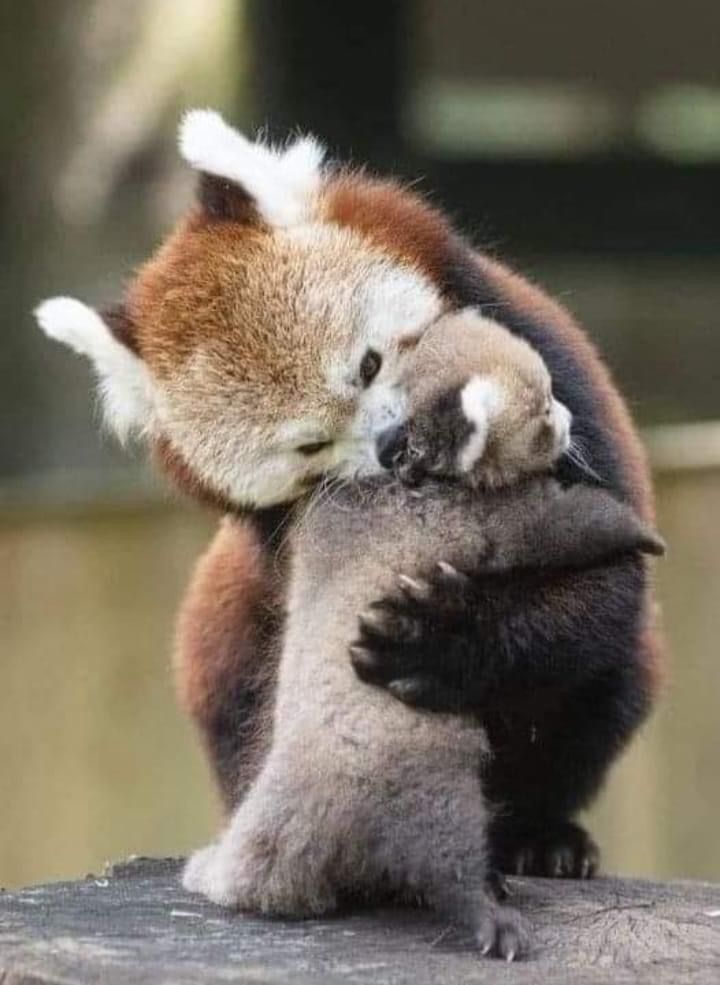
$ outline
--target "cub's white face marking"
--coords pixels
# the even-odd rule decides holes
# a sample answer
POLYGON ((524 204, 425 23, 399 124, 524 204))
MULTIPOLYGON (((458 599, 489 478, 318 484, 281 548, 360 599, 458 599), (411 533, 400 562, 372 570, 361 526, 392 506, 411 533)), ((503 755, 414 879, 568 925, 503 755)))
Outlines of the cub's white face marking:
POLYGON ((97 375, 105 419, 121 440, 126 440, 131 433, 148 431, 153 420, 155 388, 147 368, 143 362, 116 338, 97 312, 78 300, 67 297, 57 297, 45 301, 36 308, 35 315, 39 325, 47 336, 70 347, 76 352, 90 359, 97 375))
POLYGON ((471 378, 463 388, 460 395, 462 410, 468 421, 474 425, 474 430, 460 452, 458 465, 460 472, 470 472, 480 460, 484 453, 491 421, 502 413, 506 405, 506 395, 499 383, 491 378, 477 375, 471 378))
POLYGON ((230 180, 244 188, 254 200, 262 217, 272 226, 289 227, 309 220, 321 179, 321 166, 325 149, 311 137, 300 138, 284 149, 275 149, 258 141, 252 142, 224 121, 219 113, 209 110, 190 110, 182 120, 178 138, 181 155, 193 168, 230 180))

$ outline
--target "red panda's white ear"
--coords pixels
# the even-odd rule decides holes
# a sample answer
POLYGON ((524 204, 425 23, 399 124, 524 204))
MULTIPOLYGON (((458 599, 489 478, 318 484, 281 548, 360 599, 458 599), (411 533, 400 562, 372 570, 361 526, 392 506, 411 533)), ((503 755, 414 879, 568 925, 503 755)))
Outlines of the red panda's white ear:
POLYGON ((149 429, 153 416, 153 383, 145 363, 128 346, 118 339, 117 335, 96 311, 78 300, 67 297, 56 297, 43 302, 35 310, 36 321, 47 336, 70 347, 76 352, 90 359, 97 375, 105 420, 122 441, 133 433, 141 433, 149 429))
POLYGON ((315 200, 322 178, 323 147, 311 137, 300 138, 285 148, 276 149, 259 141, 251 141, 225 122, 218 113, 210 110, 190 110, 184 117, 180 125, 178 138, 181 155, 195 169, 233 182, 245 191, 253 201, 260 216, 272 226, 287 227, 307 221, 311 217, 315 200))

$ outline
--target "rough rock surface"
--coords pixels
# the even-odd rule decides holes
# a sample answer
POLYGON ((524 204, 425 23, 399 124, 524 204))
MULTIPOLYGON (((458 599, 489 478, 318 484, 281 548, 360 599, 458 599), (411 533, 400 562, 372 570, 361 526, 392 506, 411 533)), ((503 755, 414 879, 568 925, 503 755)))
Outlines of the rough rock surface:
POLYGON ((562 985, 651 983, 655 985, 718 985, 720 981, 720 886, 695 882, 658 883, 602 878, 590 882, 520 879, 510 881, 514 904, 525 912, 536 931, 536 945, 529 959, 509 965, 477 956, 468 943, 426 912, 384 910, 295 924, 231 914, 184 892, 178 881, 179 861, 138 859, 111 867, 106 876, 0 894, 0 985, 184 985, 215 982, 377 985, 437 985, 441 983, 557 983, 562 985))

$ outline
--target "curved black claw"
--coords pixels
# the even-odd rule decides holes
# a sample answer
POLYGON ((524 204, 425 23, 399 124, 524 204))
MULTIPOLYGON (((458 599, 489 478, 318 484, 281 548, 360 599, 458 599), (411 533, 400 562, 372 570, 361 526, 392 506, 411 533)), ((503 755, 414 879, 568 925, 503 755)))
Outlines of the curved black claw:
POLYGON ((375 602, 360 616, 358 636, 350 648, 350 655, 356 674, 367 683, 387 688, 399 699, 411 705, 440 710, 449 710, 471 706, 478 694, 469 690, 462 669, 468 643, 473 640, 477 609, 477 599, 471 578, 447 562, 441 561, 428 573, 421 576, 400 575, 394 592, 375 602))
POLYGON ((599 850, 593 839, 581 826, 567 820, 553 821, 543 823, 501 822, 491 834, 493 864, 505 874, 584 879, 592 878, 596 874, 599 864, 599 850))

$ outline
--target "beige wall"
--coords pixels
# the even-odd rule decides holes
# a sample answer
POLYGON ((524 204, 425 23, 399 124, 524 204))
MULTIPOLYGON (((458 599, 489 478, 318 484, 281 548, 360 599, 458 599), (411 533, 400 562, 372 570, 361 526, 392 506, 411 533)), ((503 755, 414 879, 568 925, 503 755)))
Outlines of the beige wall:
MULTIPOLYGON (((155 503, 122 508, 9 514, 0 525, 0 885, 7 886, 98 871, 104 860, 132 853, 172 854, 186 851, 211 833, 215 814, 214 799, 194 736, 174 705, 169 665, 173 615, 193 560, 206 540, 212 522, 202 513, 155 503)), ((601 838, 608 870, 659 876, 691 876, 720 879, 720 773, 717 766, 720 749, 720 660, 716 657, 720 629, 720 467, 659 473, 660 526, 670 544, 669 556, 660 566, 660 584, 672 654, 671 674, 662 707, 616 771, 590 823, 601 838)))

